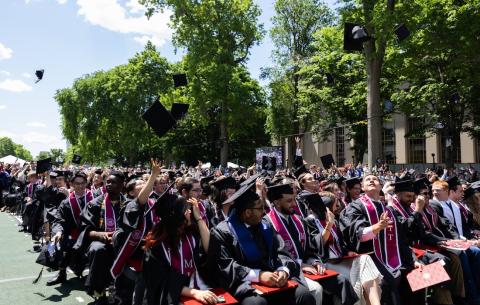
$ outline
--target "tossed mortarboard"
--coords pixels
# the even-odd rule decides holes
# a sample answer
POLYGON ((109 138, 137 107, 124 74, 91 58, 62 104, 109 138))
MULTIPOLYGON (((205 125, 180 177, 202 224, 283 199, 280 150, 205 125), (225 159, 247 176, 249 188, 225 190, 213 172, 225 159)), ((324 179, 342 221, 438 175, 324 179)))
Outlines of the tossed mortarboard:
POLYGON ((401 192, 415 192, 414 184, 412 180, 402 180, 404 181, 397 182, 394 184, 395 190, 396 193, 401 192))
POLYGON ((262 156, 262 169, 264 170, 271 171, 275 171, 276 169, 276 161, 277 161, 276 157, 264 156, 262 156))
POLYGON ((364 27, 359 24, 349 23, 344 23, 344 51, 363 51, 363 42, 368 41, 370 38, 367 33, 364 27))
POLYGON ((36 172, 38 174, 43 173, 50 170, 52 167, 52 162, 51 158, 48 158, 44 159, 37 161, 36 172))
POLYGON ((237 186, 236 180, 232 177, 230 176, 228 177, 223 176, 218 178, 210 184, 213 186, 217 189, 220 190, 228 189, 228 188, 232 189, 236 189, 236 184, 237 186))
POLYGON ((324 74, 326 75, 327 84, 329 85, 333 85, 335 83, 334 79, 333 74, 329 73, 324 74))
POLYGON ((447 178, 448 187, 449 185, 449 190, 453 190, 459 185, 461 185, 460 181, 457 176, 454 176, 448 179, 447 178))
POLYGON ((157 99, 152 105, 142 116, 147 123, 154 131, 158 137, 162 137, 164 135, 175 125, 176 121, 170 113, 157 99))
POLYGON ((395 29, 395 33, 397 37, 397 41, 400 42, 407 38, 410 34, 410 32, 403 22, 402 24, 398 25, 395 29))
POLYGON ((38 79, 34 82, 37 83, 41 80, 42 80, 42 79, 44 75, 44 69, 40 69, 42 70, 37 70, 36 69, 35 74, 37 78, 38 79))
POLYGON ((173 75, 174 87, 176 88, 186 86, 188 83, 187 79, 186 74, 175 74, 173 75))
POLYGON ((187 113, 189 108, 189 104, 181 103, 173 103, 170 112, 172 117, 177 121, 178 121, 184 117, 187 113))
POLYGON ((334 161, 333 156, 332 154, 328 154, 320 157, 322 164, 325 169, 329 169, 335 162, 334 161))
POLYGON ((72 159, 72 163, 74 164, 78 164, 77 165, 81 163, 82 157, 80 155, 76 154, 74 154, 72 159))
POLYGON ((353 177, 351 178, 350 178, 345 181, 347 188, 351 189, 357 184, 361 184, 361 180, 357 177, 353 177))

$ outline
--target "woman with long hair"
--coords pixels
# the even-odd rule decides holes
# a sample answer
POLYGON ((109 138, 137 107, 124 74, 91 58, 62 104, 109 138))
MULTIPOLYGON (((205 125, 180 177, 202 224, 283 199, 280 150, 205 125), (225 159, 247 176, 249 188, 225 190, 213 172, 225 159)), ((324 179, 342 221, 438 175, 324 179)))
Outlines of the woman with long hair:
POLYGON ((157 214, 161 219, 147 235, 144 248, 145 252, 143 267, 143 271, 146 284, 146 297, 149 305, 178 305, 181 297, 191 297, 205 304, 214 304, 218 301, 215 294, 207 290, 197 271, 197 267, 201 265, 204 260, 209 244, 209 230, 200 212, 198 200, 191 198, 187 200, 183 197, 170 194, 166 194, 157 201, 157 214))

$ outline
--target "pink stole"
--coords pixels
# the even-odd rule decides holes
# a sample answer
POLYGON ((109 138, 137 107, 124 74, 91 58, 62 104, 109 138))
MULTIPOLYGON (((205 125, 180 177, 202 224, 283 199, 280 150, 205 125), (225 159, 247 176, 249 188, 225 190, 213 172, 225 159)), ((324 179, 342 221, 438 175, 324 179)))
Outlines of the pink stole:
MULTIPOLYGON (((76 240, 78 238, 79 232, 78 227, 79 229, 81 224, 80 219, 80 215, 82 211, 82 209, 79 204, 76 197, 75 193, 72 190, 69 195, 69 199, 70 209, 72 213, 73 219, 75 220, 76 226, 77 228, 73 229, 71 233, 72 239, 76 240)), ((85 205, 92 200, 93 200, 93 193, 88 190, 86 190, 84 195, 85 199, 85 205)))
MULTIPOLYGON (((145 217, 149 217, 150 216, 152 223, 152 225, 154 225, 160 221, 160 217, 157 216, 155 212, 155 209, 152 209, 150 213, 150 215, 145 215, 145 217)), ((149 209, 152 208, 155 203, 155 200, 151 199, 147 199, 149 200, 147 201, 149 209)))
POLYGON ((294 209, 296 214, 303 218, 305 217, 302 212, 299 206, 299 204, 297 200, 295 198, 295 204, 293 208, 294 209))
POLYGON ((406 211, 404 207, 403 207, 399 201, 397 196, 396 195, 392 195, 394 196, 391 196, 391 201, 392 205, 396 210, 401 213, 403 217, 408 218, 410 213, 411 213, 411 210, 406 211))
POLYGON ((175 271, 188 277, 190 277, 196 270, 194 259, 193 251, 195 246, 195 241, 192 235, 189 234, 183 237, 179 242, 179 246, 178 250, 173 253, 168 245, 164 242, 161 243, 165 256, 167 260, 175 271))
MULTIPOLYGON (((337 256, 334 258, 339 258, 343 257, 343 253, 342 249, 335 224, 333 224, 331 231, 330 237, 328 241, 328 243, 329 249, 337 256)), ((316 216, 315 218, 315 223, 320 232, 324 231, 325 229, 326 223, 325 219, 324 221, 320 221, 316 216)))
MULTIPOLYGON (((267 215, 271 222, 274 228, 279 234, 281 236, 285 243, 286 248, 290 254, 292 258, 297 259, 301 259, 299 252, 295 245, 295 243, 292 238, 275 208, 272 208, 270 212, 267 215)), ((293 221, 297 231, 300 237, 300 243, 303 249, 305 248, 306 236, 305 231, 301 222, 297 215, 293 214, 289 216, 293 219, 293 221)))
POLYGON ((206 214, 206 210, 204 205, 200 200, 198 206, 198 207, 201 214, 202 219, 204 220, 206 225, 207 225, 207 227, 209 226, 209 222, 207 217, 206 214))
POLYGON ((116 219, 113 207, 110 202, 109 195, 110 194, 106 193, 103 200, 101 207, 101 211, 102 213, 100 219, 100 227, 102 227, 102 223, 106 224, 105 225, 105 232, 114 232, 116 229, 116 219))
POLYGON ((400 258, 398 241, 397 226, 394 214, 389 208, 382 208, 382 211, 377 211, 376 207, 368 196, 365 195, 360 197, 360 199, 367 211, 368 218, 371 225, 375 224, 379 222, 379 214, 380 216, 384 210, 393 221, 391 228, 387 228, 379 232, 373 239, 374 251, 376 256, 385 266, 391 270, 397 270, 401 265, 401 258, 400 258), (385 258, 381 250, 382 244, 379 238, 383 238, 383 243, 386 257, 385 258))

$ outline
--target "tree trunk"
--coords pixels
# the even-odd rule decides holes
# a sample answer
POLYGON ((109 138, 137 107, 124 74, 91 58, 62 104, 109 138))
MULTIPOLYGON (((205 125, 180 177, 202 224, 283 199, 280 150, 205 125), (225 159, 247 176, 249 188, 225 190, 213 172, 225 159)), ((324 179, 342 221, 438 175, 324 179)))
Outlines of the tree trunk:
POLYGON ((228 142, 227 121, 227 111, 226 107, 225 102, 222 102, 221 112, 220 129, 220 145, 221 149, 220 150, 220 163, 222 167, 226 167, 227 166, 228 158, 228 142))
POLYGON ((367 57, 366 65, 367 69, 367 107, 368 127, 367 126, 368 133, 368 165, 371 167, 375 165, 377 159, 381 157, 382 139, 382 127, 383 123, 382 110, 380 96, 380 89, 381 59, 371 58, 367 57))

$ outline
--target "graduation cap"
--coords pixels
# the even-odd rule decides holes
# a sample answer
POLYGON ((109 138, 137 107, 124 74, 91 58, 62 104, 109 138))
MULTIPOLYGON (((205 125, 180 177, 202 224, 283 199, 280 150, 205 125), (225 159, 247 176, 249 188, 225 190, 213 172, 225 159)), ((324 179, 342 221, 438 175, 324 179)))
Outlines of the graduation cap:
POLYGON ((175 74, 173 75, 174 87, 176 88, 186 86, 188 83, 187 79, 186 74, 175 74))
POLYGON ((322 164, 325 169, 329 169, 335 162, 334 161, 333 156, 332 154, 328 154, 320 157, 322 164))
POLYGON ((428 189, 430 184, 429 180, 425 177, 418 179, 413 182, 414 186, 415 193, 418 194, 419 194, 420 190, 424 189, 428 189))
POLYGON ((305 203, 307 204, 308 208, 315 212, 321 220, 325 219, 326 211, 325 203, 323 201, 321 196, 317 193, 312 193, 302 197, 305 203))
POLYGON ((74 164, 78 164, 77 165, 81 163, 82 157, 80 155, 76 154, 74 154, 72 159, 72 163, 74 164))
POLYGON ((232 207, 236 209, 238 210, 236 211, 241 211, 245 210, 246 206, 253 201, 255 201, 259 199, 259 198, 258 194, 251 188, 254 186, 254 182, 247 184, 243 186, 236 192, 230 197, 222 203, 222 205, 226 204, 233 203, 232 207))
POLYGON ((184 117, 187 113, 189 108, 189 104, 181 103, 173 103, 170 112, 172 117, 177 121, 178 121, 184 117))
MULTIPOLYGON (((170 191, 173 187, 175 183, 176 182, 172 182, 171 184, 167 186, 167 187, 164 191, 157 199, 155 203, 149 208, 145 214, 146 216, 153 208, 155 208, 157 212, 159 209, 158 207, 162 205, 165 202, 169 203, 168 202, 168 200, 170 200, 174 197, 170 197, 170 191)), ((174 195, 172 195, 176 197, 178 196, 174 195)))
POLYGON ((65 171, 57 170, 55 171, 54 171, 50 173, 50 177, 54 177, 57 178, 62 177, 66 177, 66 173, 65 171))
POLYGON ((344 23, 344 51, 362 51, 364 42, 369 40, 370 38, 367 33, 365 29, 362 25, 358 24, 350 23, 344 23))
POLYGON ((41 80, 42 80, 44 73, 44 69, 40 69, 42 70, 37 70, 36 69, 35 74, 37 78, 38 79, 34 82, 37 83, 41 80))
POLYGON ((407 38, 410 34, 410 32, 403 22, 402 24, 398 25, 395 29, 395 34, 397 37, 397 41, 400 42, 407 38))
POLYGON ((100 175, 104 174, 103 173, 103 170, 101 169, 96 169, 94 173, 100 175))
POLYGON ((147 123, 154 131, 158 137, 162 137, 164 135, 174 126, 176 122, 174 118, 170 113, 157 99, 152 105, 142 116, 147 123))
POLYGON ((448 179, 447 178, 448 187, 449 185, 449 190, 455 190, 455 189, 458 185, 462 185, 461 184, 458 178, 459 177, 454 176, 452 177, 448 179))
POLYGON ((324 74, 326 75, 327 84, 329 85, 333 85, 335 83, 334 80, 333 74, 329 73, 324 74))
POLYGON ((345 182, 347 179, 345 177, 341 176, 339 177, 335 179, 334 178, 335 184, 336 182, 338 186, 341 186, 344 180, 345 182))
POLYGON ((297 179, 299 179, 301 175, 309 172, 305 166, 306 165, 302 165, 294 171, 294 174, 297 179))
POLYGON ((276 157, 264 156, 262 156, 262 169, 264 170, 271 171, 275 171, 276 169, 276 161, 277 161, 276 157))
POLYGON ((246 185, 250 185, 256 181, 261 175, 262 174, 258 173, 256 174, 251 176, 240 184, 240 187, 242 187, 246 185))
POLYGON ((45 159, 44 159, 37 161, 36 172, 38 174, 43 173, 46 171, 50 170, 52 167, 52 162, 51 158, 47 158, 45 159))
POLYGON ((276 184, 278 185, 274 185, 267 188, 267 195, 268 199, 272 202, 282 197, 283 194, 293 194, 293 189, 291 184, 276 184))
POLYGON ((346 183, 347 188, 351 189, 357 184, 361 184, 361 182, 360 178, 356 177, 351 177, 353 178, 348 179, 345 181, 346 183))
POLYGON ((397 182, 394 184, 395 190, 396 193, 401 192, 415 192, 414 184, 412 180, 405 180, 403 181, 397 182))
POLYGON ((236 189, 237 184, 235 179, 232 177, 231 176, 227 177, 223 176, 224 177, 220 177, 210 184, 213 186, 217 189, 220 190, 229 189, 227 188, 236 189))
POLYGON ((208 196, 209 195, 211 194, 211 189, 210 182, 215 179, 214 175, 209 175, 211 176, 204 177, 200 179, 200 183, 202 190, 203 194, 208 196))

